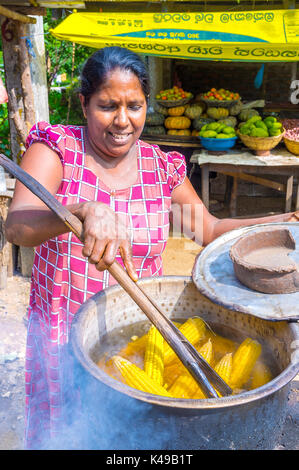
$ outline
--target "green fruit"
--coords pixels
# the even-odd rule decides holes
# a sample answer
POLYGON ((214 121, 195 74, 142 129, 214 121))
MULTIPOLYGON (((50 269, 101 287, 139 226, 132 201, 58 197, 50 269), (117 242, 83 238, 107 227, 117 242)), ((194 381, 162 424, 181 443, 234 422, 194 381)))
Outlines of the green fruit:
POLYGON ((275 122, 271 125, 270 129, 277 129, 281 130, 282 126, 283 125, 279 122, 275 122))
POLYGON ((267 137, 269 136, 268 131, 264 130, 266 129, 258 128, 254 128, 256 129, 252 129, 250 133, 250 136, 255 137, 267 137))
POLYGON ((248 127, 250 126, 244 125, 242 126, 241 126, 239 130, 241 134, 245 135, 249 135, 251 131, 252 130, 248 127))
POLYGON ((261 120, 259 122, 258 120, 255 124, 256 128, 261 128, 267 131, 268 128, 267 127, 265 123, 261 120))
POLYGON ((269 135, 272 136, 277 136, 281 134, 281 130, 280 129, 271 127, 269 130, 269 135))
POLYGON ((277 122, 277 119, 275 117, 271 116, 268 117, 263 120, 263 121, 266 125, 268 129, 273 126, 273 124, 277 122))
POLYGON ((219 128, 221 124, 220 124, 216 122, 213 122, 207 125, 207 130, 210 130, 215 131, 219 128))
POLYGON ((225 134, 231 134, 235 132, 233 127, 229 126, 227 126, 221 131, 225 134))
POLYGON ((207 130, 207 128, 208 124, 206 124, 202 126, 201 131, 203 131, 207 130))
POLYGON ((218 133, 216 138, 219 139, 228 138, 228 135, 223 133, 218 133))
POLYGON ((207 138, 213 138, 217 137, 217 132, 216 132, 213 130, 207 130, 203 132, 202 137, 207 138))
POLYGON ((275 122, 277 121, 276 117, 272 116, 269 116, 265 118, 264 121, 265 123, 270 122, 274 123, 275 122))
POLYGON ((220 126, 221 127, 217 128, 217 132, 218 134, 223 132, 221 131, 227 126, 224 124, 220 124, 220 126))
POLYGON ((256 123, 258 121, 262 120, 262 119, 260 115, 257 115, 253 116, 246 121, 247 125, 248 124, 256 123))

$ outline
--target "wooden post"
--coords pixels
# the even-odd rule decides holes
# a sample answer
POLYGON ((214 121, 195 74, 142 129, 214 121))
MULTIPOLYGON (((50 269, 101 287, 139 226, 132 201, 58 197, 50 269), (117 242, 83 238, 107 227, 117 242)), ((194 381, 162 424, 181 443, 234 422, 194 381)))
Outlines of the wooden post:
POLYGON ((30 66, 30 62, 28 50, 26 43, 26 36, 29 36, 29 30, 28 26, 24 24, 19 24, 19 45, 18 47, 21 81, 24 111, 25 127, 28 134, 29 132, 35 122, 35 111, 34 100, 31 77, 30 66))
POLYGON ((151 83, 150 98, 150 99, 149 103, 152 107, 155 101, 155 96, 162 88, 163 90, 163 65, 162 61, 163 59, 157 57, 153 57, 149 56, 148 59, 148 64, 149 74, 151 78, 150 83, 151 83))
POLYGON ((35 108, 35 118, 36 122, 41 121, 45 121, 49 122, 48 85, 47 87, 46 60, 45 47, 43 29, 43 16, 36 16, 36 24, 30 24, 28 30, 29 30, 30 42, 32 46, 30 61, 30 67, 35 108))
MULTIPOLYGON (((2 18, 2 23, 6 22, 2 32, 3 51, 7 90, 9 95, 9 113, 11 137, 11 150, 13 160, 18 163, 22 153, 25 149, 25 140, 28 133, 35 122, 40 120, 49 121, 48 93, 46 71, 45 52, 43 30, 43 19, 40 15, 35 18, 31 18, 32 21, 25 24, 18 21, 8 21, 2 18), (11 34, 6 34, 8 27, 11 34)), ((34 248, 19 247, 21 275, 30 276, 32 268, 34 253, 34 248)))
POLYGON ((7 277, 12 276, 12 245, 5 239, 4 224, 7 216, 8 208, 10 203, 11 197, 8 193, 0 194, 0 289, 6 288, 7 282, 7 277))
POLYGON ((6 87, 9 97, 8 106, 9 116, 11 153, 13 161, 18 162, 21 155, 24 150, 24 143, 23 141, 25 136, 20 134, 20 128, 18 131, 18 126, 22 127, 22 123, 24 119, 24 108, 22 94, 22 90, 18 52, 19 42, 19 33, 20 23, 16 21, 9 21, 5 18, 1 16, 2 45, 3 49, 3 56, 5 75, 6 87), (15 124, 14 117, 17 119, 15 124))

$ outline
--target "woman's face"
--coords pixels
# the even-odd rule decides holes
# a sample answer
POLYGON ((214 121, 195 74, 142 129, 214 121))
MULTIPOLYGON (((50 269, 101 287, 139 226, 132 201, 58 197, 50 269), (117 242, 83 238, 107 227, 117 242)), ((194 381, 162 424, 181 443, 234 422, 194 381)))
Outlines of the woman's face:
POLYGON ((146 100, 138 78, 135 74, 126 70, 116 69, 108 75, 106 80, 99 90, 92 95, 87 105, 84 105, 84 97, 80 94, 80 99, 83 111, 87 120, 88 132, 88 137, 93 148, 100 157, 107 159, 125 156, 130 150, 140 136, 143 129, 147 110, 146 100))

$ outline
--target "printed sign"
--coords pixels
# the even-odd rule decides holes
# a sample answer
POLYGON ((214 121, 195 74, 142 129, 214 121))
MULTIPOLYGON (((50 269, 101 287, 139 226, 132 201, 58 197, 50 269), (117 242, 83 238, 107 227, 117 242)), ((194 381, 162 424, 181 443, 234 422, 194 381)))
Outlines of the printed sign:
POLYGON ((184 58, 204 60, 247 61, 263 62, 290 61, 298 61, 299 55, 299 10, 280 10, 270 11, 259 11, 237 12, 157 13, 74 13, 69 16, 51 32, 57 38, 71 41, 95 48, 116 45, 130 49, 142 54, 173 58, 184 58))

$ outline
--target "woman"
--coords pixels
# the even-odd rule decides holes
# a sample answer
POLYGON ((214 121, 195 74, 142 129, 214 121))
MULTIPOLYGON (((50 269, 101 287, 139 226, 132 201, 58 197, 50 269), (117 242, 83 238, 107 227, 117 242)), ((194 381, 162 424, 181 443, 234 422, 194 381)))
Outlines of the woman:
POLYGON ((79 97, 87 123, 85 127, 52 125, 41 121, 33 127, 27 139, 27 149, 23 156, 21 166, 51 192, 64 205, 83 222, 84 240, 83 245, 43 203, 21 184, 17 182, 6 225, 7 240, 17 245, 37 247, 33 269, 30 299, 26 367, 26 446, 30 449, 71 446, 62 443, 63 427, 68 421, 68 398, 75 401, 77 397, 67 395, 75 390, 72 384, 72 363, 67 348, 71 322, 78 309, 90 296, 115 283, 106 269, 115 258, 123 264, 132 278, 162 275, 161 255, 167 242, 171 204, 175 221, 179 220, 190 237, 205 245, 223 233, 234 228, 261 222, 290 221, 292 214, 250 220, 216 219, 206 210, 187 178, 184 157, 176 152, 166 154, 157 147, 139 140, 145 121, 149 91, 149 80, 144 64, 136 54, 123 48, 113 47, 99 50, 89 58, 82 72, 82 85, 79 97))

